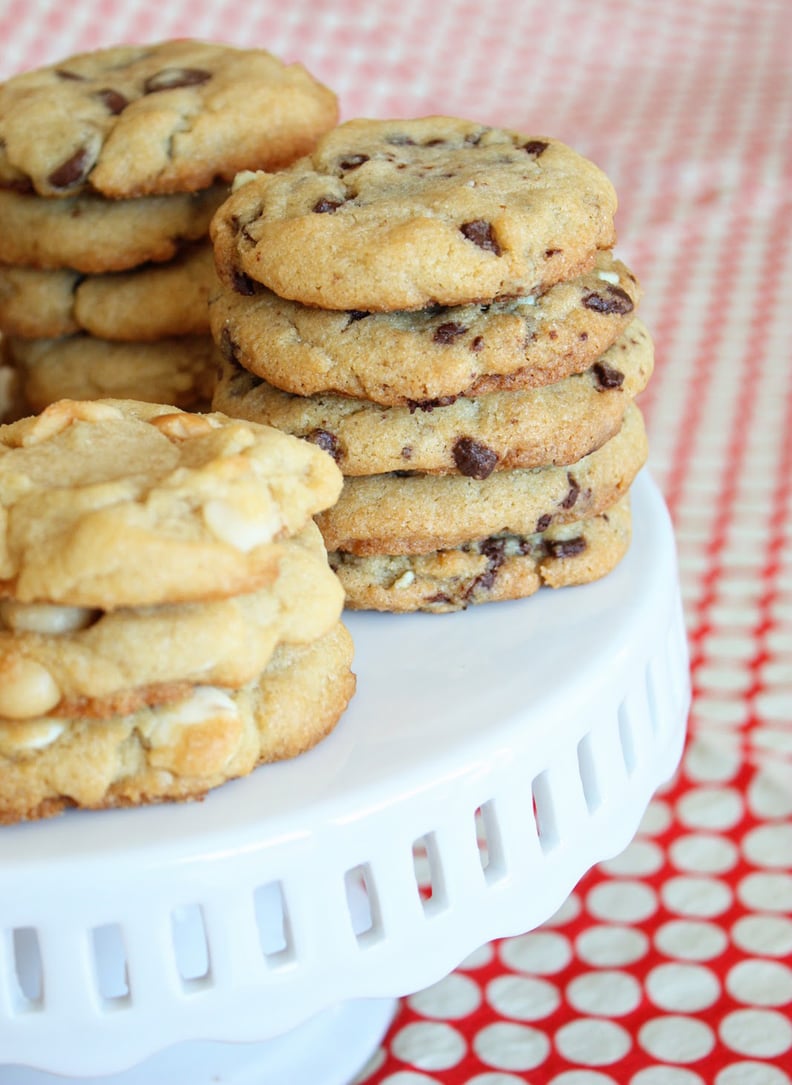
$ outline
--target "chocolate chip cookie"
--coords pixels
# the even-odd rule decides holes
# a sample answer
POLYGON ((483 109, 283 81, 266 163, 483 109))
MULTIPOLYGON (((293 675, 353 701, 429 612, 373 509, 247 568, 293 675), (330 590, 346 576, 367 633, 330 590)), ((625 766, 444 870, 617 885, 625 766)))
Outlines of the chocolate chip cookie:
POLYGON ((207 408, 211 400, 219 358, 210 336, 186 336, 149 342, 113 342, 82 334, 55 339, 31 339, 8 338, 4 341, 6 359, 18 374, 19 393, 30 411, 37 412, 62 399, 86 400, 103 398, 132 399, 148 402, 170 404, 184 410, 202 410, 207 408))
POLYGON ((150 261, 166 261, 174 257, 185 243, 206 238, 212 216, 229 193, 226 185, 218 185, 193 193, 112 200, 90 193, 57 200, 0 188, 0 264, 51 269, 66 268, 86 274, 127 270, 150 261))
POLYGON ((500 533, 453 548, 418 554, 357 556, 339 551, 330 554, 330 560, 343 585, 348 609, 368 609, 400 613, 412 611, 443 613, 466 609, 469 605, 529 597, 542 586, 560 587, 588 583, 609 573, 626 554, 632 533, 628 495, 597 516, 553 527, 531 534, 500 533))
POLYGON ((414 554, 456 547, 470 541, 502 534, 531 535, 557 525, 597 515, 606 510, 628 491, 633 479, 647 458, 647 437, 640 410, 633 403, 627 408, 620 431, 600 448, 569 466, 554 466, 464 474, 429 475, 424 473, 390 474, 346 478, 338 502, 315 517, 329 551, 344 551, 355 555, 414 554))
POLYGON ((516 391, 495 392, 473 398, 451 396, 406 407, 385 407, 370 401, 332 394, 300 396, 281 391, 225 358, 214 393, 213 408, 230 415, 264 423, 318 444, 333 456, 345 476, 372 475, 405 470, 433 473, 461 473, 481 477, 495 470, 573 463, 608 441, 619 430, 626 407, 645 388, 653 369, 653 346, 645 326, 636 318, 621 337, 586 372, 569 376, 557 383, 516 391))
POLYGON ((153 341, 174 336, 209 335, 208 298, 217 286, 212 250, 207 240, 187 247, 167 263, 143 265, 132 271, 87 276, 70 269, 42 270, 26 267, 0 266, 0 328, 8 335, 29 338, 55 338, 83 331, 99 339, 133 341, 153 341))
POLYGON ((311 149, 317 137, 337 123, 336 96, 298 64, 286 65, 263 49, 237 49, 224 44, 185 39, 138 45, 118 45, 66 58, 48 66, 12 77, 0 87, 0 186, 60 199, 91 191, 115 199, 200 191, 221 180, 229 183, 241 169, 276 169, 311 149))
POLYGON ((458 395, 474 396, 497 390, 524 388, 554 382, 589 367, 624 331, 633 317, 642 292, 632 272, 609 252, 601 252, 591 270, 571 280, 556 284, 540 294, 468 306, 436 307, 415 312, 376 313, 321 310, 283 299, 259 286, 246 295, 227 288, 210 300, 211 332, 227 356, 276 387, 298 395, 334 392, 392 406, 418 406, 458 395))
POLYGON ((325 135, 312 153, 282 172, 250 174, 214 217, 212 231, 221 277, 230 289, 247 290, 247 279, 261 283, 279 296, 326 309, 391 311, 464 304, 534 294, 593 265, 598 250, 613 246, 616 199, 611 182, 593 163, 558 141, 448 117, 428 117, 411 120, 351 120, 325 135))

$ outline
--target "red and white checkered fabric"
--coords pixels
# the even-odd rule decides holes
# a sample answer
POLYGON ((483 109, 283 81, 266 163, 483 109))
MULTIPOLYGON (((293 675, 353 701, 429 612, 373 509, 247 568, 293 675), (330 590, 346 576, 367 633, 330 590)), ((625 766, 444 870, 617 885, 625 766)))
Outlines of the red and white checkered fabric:
POLYGON ((433 989, 407 998, 383 1045, 360 1079, 370 1085, 517 1085, 790 1085, 792 1081, 792 658, 792 343, 789 302, 792 292, 792 6, 787 0, 525 0, 374 3, 364 0, 169 1, 124 0, 66 5, 54 0, 4 0, 0 8, 0 78, 77 51, 111 43, 186 35, 266 47, 285 59, 301 61, 339 94, 343 115, 411 116, 432 112, 455 114, 561 138, 601 164, 620 192, 619 250, 646 287, 641 315, 653 332, 657 349, 656 375, 642 401, 650 432, 651 462, 675 521, 692 655, 694 701, 688 745, 677 781, 653 801, 636 840, 621 857, 591 870, 556 917, 540 930, 485 946, 433 989))

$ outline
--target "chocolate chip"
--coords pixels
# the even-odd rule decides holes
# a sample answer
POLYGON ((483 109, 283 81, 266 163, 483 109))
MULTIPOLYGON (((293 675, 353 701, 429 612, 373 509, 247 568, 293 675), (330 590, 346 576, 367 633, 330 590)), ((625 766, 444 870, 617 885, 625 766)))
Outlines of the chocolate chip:
POLYGON ((457 439, 453 446, 452 453, 455 464, 462 475, 479 480, 487 479, 495 468, 498 461, 497 453, 486 446, 467 437, 462 437, 457 439))
POLYGON ((223 357, 231 364, 236 367, 241 368, 238 358, 238 349, 237 345, 234 341, 228 328, 224 327, 221 333, 219 346, 223 357))
POLYGON ((466 326, 457 322, 447 322, 438 326, 435 331, 433 337, 433 342, 444 345, 452 343, 460 336, 468 330, 466 326))
POLYGON ((482 541, 479 545, 479 550, 489 561, 498 565, 502 564, 505 559, 506 540, 503 538, 491 537, 482 541))
POLYGON ((586 539, 582 536, 578 536, 570 539, 544 540, 544 546, 547 556, 554 558, 568 558, 579 554, 586 550, 587 546, 586 539))
POLYGON ((602 362, 597 362, 591 367, 599 386, 603 389, 614 389, 622 387, 624 379, 624 374, 620 371, 602 362))
POLYGON ((465 592, 465 597, 468 601, 478 591, 487 591, 491 589, 497 577, 497 567, 489 567, 483 573, 476 577, 465 592))
POLYGON ((424 599, 424 604, 448 605, 452 603, 452 601, 450 597, 444 593, 439 592, 424 599))
POLYGON ((346 157, 339 162, 339 168, 343 170, 354 170, 370 159, 369 156, 365 154, 357 154, 346 157))
POLYGON ((305 439, 314 444, 326 452, 330 454, 333 459, 338 462, 342 455, 342 450, 340 442, 336 435, 325 429, 318 428, 306 435, 305 439))
POLYGON ((582 301, 583 306, 591 310, 608 315, 622 315, 633 311, 633 302, 627 293, 619 287, 608 283, 601 292, 591 292, 583 296, 582 301))
POLYGON ((407 403, 411 415, 417 410, 419 410, 430 413, 436 408, 448 406, 454 403, 458 397, 455 395, 449 395, 420 401, 408 400, 407 403))
POLYGON ((536 532, 540 533, 547 530, 552 522, 552 514, 543 514, 538 520, 536 526, 536 532))
POLYGON ((202 69, 186 68, 177 68, 165 68, 146 79, 144 83, 144 93, 148 94, 173 89, 200 85, 211 79, 212 73, 202 69))
POLYGON ((413 449, 411 445, 407 445, 402 447, 400 454, 403 459, 408 460, 412 458, 413 453, 413 449))
POLYGON ((564 509, 571 509, 575 504, 578 498, 580 491, 580 486, 574 478, 572 474, 568 472, 567 477, 569 485, 569 490, 566 496, 560 503, 560 507, 564 509))
POLYGON ((531 156, 538 157, 546 150, 549 145, 548 142, 540 140, 530 140, 523 145, 523 150, 531 156))
POLYGON ((562 250, 557 248, 550 248, 546 250, 544 254, 547 259, 551 258, 556 255, 562 252, 562 250))
POLYGON ((52 172, 47 179, 52 187, 66 189, 83 181, 94 164, 94 159, 88 148, 82 147, 52 172))
POLYGON ((113 115, 117 115, 121 113, 129 103, 129 100, 121 93, 111 88, 104 88, 96 92, 95 97, 99 99, 104 105, 108 112, 113 115))
POLYGON ((484 346, 484 339, 482 335, 477 335, 468 346, 471 351, 476 353, 482 350, 484 346))
POLYGON ((235 292, 241 295, 250 296, 256 292, 256 287, 254 281, 244 272, 234 267, 231 272, 232 285, 235 292))
POLYGON ((313 212, 318 213, 334 213, 345 201, 330 197, 322 197, 312 208, 313 212))
POLYGON ((480 553, 487 558, 488 565, 484 572, 475 578, 466 591, 465 596, 466 600, 470 600, 477 591, 489 591, 495 582, 499 570, 506 559, 506 540, 502 538, 491 537, 482 541, 478 547, 480 553))
POLYGON ((460 230, 464 236, 479 247, 500 256, 501 250, 495 238, 491 223, 485 220, 475 220, 461 225, 460 230))
POLYGON ((398 146, 403 146, 414 145, 414 140, 406 135, 395 133, 396 134, 389 135, 385 137, 385 142, 391 145, 398 146))
POLYGON ((348 320, 348 325, 354 323, 367 317, 371 314, 367 311, 359 310, 347 310, 348 320))

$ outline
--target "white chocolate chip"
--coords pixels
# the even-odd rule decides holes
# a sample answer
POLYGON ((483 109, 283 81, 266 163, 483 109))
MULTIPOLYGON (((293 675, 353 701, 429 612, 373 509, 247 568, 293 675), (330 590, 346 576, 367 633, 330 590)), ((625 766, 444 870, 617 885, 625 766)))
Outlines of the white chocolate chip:
POLYGON ((415 573, 411 570, 406 570, 392 583, 392 588, 399 590, 408 588, 415 581, 415 573))
POLYGON ((12 724, 6 723, 0 723, 0 750, 12 754, 27 751, 41 750, 51 745, 57 740, 67 727, 67 721, 54 718, 42 718, 29 720, 12 724))
POLYGON ((280 521, 274 510, 267 518, 261 515, 252 517, 219 499, 212 499, 204 506, 203 513, 205 522, 212 533, 220 540, 245 553, 264 543, 270 542, 280 529, 280 521))
POLYGON ((187 440, 208 434, 215 427, 203 416, 186 413, 175 412, 157 416, 151 419, 151 424, 172 441, 178 441, 187 440))
POLYGON ((226 691, 212 686, 197 686, 188 698, 173 705, 158 708, 152 715, 149 722, 141 725, 141 730, 153 747, 167 747, 173 743, 175 729, 199 725, 207 722, 218 715, 238 715, 238 709, 234 700, 226 691))
POLYGON ((598 278, 614 285, 618 285, 620 281, 618 273, 604 270, 599 270, 597 273, 598 278))
POLYGON ((62 694, 49 671, 36 661, 21 657, 7 662, 0 677, 0 717, 16 720, 44 715, 58 704, 62 694))
POLYGON ((90 608, 44 604, 24 604, 11 600, 1 600, 0 605, 0 624, 15 632, 29 632, 41 634, 60 634, 84 629, 94 622, 99 612, 90 608))
POLYGON ((231 189, 232 193, 236 192, 239 188, 253 180, 259 175, 256 171, 248 170, 242 170, 236 174, 233 180, 231 189))
POLYGON ((57 740, 66 728, 66 721, 52 718, 39 720, 33 725, 25 743, 25 749, 42 749, 50 745, 57 740))
POLYGON ((22 440, 23 445, 28 446, 37 444, 56 436, 77 421, 96 422, 119 419, 123 416, 119 409, 111 405, 93 401, 76 401, 64 399, 49 405, 37 416, 22 440))

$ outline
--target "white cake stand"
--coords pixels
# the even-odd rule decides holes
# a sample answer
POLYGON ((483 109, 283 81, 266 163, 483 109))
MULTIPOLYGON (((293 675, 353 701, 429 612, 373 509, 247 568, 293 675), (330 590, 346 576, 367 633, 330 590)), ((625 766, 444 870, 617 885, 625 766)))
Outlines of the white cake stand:
POLYGON ((532 930, 555 911, 588 868, 627 846, 655 789, 673 773, 681 756, 690 692, 672 529, 658 490, 644 472, 633 488, 634 540, 626 559, 601 582, 448 615, 349 615, 356 646, 357 696, 332 735, 308 755, 254 773, 211 794, 203 803, 101 813, 71 813, 54 820, 0 831, 0 1085, 38 1085, 56 1074, 132 1084, 339 1085, 352 1077, 383 1037, 397 998, 436 982, 485 941, 532 930))

